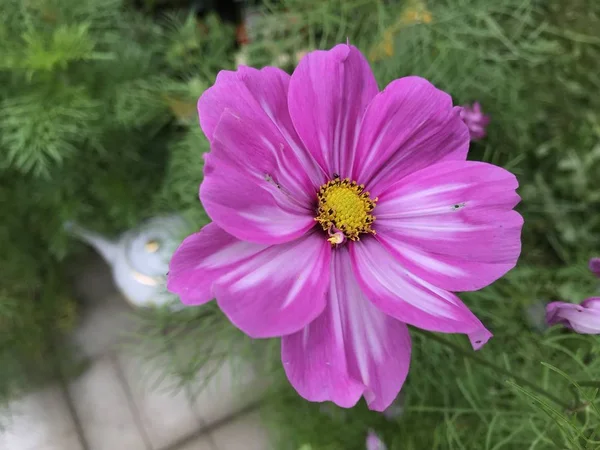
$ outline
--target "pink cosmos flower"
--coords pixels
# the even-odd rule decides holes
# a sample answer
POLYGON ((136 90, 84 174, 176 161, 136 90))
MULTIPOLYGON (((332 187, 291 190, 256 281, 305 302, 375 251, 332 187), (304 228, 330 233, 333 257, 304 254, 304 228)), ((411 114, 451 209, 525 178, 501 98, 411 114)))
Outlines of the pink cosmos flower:
POLYGON ((366 450, 387 450, 387 448, 383 441, 377 436, 374 432, 370 431, 367 436, 366 443, 366 450))
MULTIPOLYGON (((576 304, 564 302, 555 302, 549 303, 546 307, 546 320, 549 325, 561 324, 581 334, 600 334, 600 297, 592 297, 585 300, 580 304, 576 304)), ((600 277, 600 258, 591 258, 589 262, 589 267, 592 272, 600 277)))
POLYGON ((490 119, 488 115, 483 114, 479 103, 475 102, 472 106, 464 105, 460 113, 461 117, 468 127, 470 135, 470 139, 474 141, 482 139, 486 136, 486 128, 489 123, 490 119))
POLYGON ((407 324, 438 332, 467 334, 475 348, 481 347, 492 335, 452 291, 477 290, 495 281, 514 266, 520 252, 521 216, 512 209, 519 201, 516 178, 505 170, 490 164, 466 161, 470 135, 449 95, 422 78, 412 76, 393 81, 381 93, 365 58, 354 46, 339 45, 330 50, 307 53, 291 76, 273 66, 258 70, 246 67, 220 72, 215 83, 198 101, 200 124, 212 147, 207 156, 199 197, 213 222, 184 240, 172 258, 167 287, 189 305, 199 305, 214 299, 233 324, 253 338, 282 337, 282 359, 289 381, 302 396, 311 401, 332 401, 343 407, 352 407, 363 395, 372 410, 383 411, 394 401, 408 373, 411 347, 407 324))
POLYGON ((600 297, 593 297, 585 300, 580 304, 567 303, 563 302, 553 302, 547 305, 547 313, 546 317, 547 321, 550 325, 561 324, 581 334, 600 334, 600 297))

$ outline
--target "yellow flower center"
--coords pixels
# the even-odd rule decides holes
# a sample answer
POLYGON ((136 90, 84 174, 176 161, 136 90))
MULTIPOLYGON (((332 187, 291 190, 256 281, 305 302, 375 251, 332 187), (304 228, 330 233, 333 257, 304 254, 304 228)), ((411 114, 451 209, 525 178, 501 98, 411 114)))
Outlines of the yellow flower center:
POLYGON ((320 223, 323 229, 329 233, 329 241, 333 245, 342 244, 343 236, 353 241, 359 241, 359 234, 366 233, 376 234, 371 226, 376 218, 371 213, 375 207, 378 198, 371 199, 369 193, 364 191, 364 185, 358 185, 356 181, 352 181, 348 178, 342 179, 335 175, 335 178, 322 185, 318 193, 318 207, 316 220, 320 223))

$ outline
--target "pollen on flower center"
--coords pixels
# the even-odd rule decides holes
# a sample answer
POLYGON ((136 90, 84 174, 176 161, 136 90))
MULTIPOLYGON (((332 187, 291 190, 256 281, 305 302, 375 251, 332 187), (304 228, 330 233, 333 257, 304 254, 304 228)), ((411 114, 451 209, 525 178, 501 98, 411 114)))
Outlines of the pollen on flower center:
POLYGON ((341 232, 348 239, 358 242, 360 234, 365 233, 376 234, 371 227, 376 217, 371 214, 378 199, 371 199, 369 192, 364 192, 364 185, 358 185, 356 181, 352 181, 348 178, 342 179, 337 176, 321 186, 318 193, 318 208, 315 220, 319 222, 324 230, 329 232, 329 241, 334 245, 341 243, 341 232))

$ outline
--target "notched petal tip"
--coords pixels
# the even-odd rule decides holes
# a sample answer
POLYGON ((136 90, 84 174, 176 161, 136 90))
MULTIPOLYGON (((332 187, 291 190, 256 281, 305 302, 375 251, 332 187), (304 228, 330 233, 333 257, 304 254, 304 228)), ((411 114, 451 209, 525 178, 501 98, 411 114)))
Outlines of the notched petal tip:
POLYGON ((468 335, 469 339, 474 350, 478 350, 484 346, 489 340, 489 339, 493 337, 492 333, 484 327, 483 327, 468 335))
POLYGON ((336 55, 341 63, 346 63, 352 52, 354 50, 358 51, 356 48, 346 44, 339 44, 328 51, 336 55))

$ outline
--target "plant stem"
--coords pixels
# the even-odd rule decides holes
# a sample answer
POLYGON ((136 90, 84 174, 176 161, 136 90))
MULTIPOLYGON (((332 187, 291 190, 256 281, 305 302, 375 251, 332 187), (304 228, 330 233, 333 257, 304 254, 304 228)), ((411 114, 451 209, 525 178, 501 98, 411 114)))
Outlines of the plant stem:
POLYGON ((599 388, 600 390, 600 381, 579 381, 576 383, 580 386, 585 387, 592 387, 599 388))
POLYGON ((423 335, 432 340, 444 345, 459 354, 481 365, 489 368, 500 374, 504 375, 513 379, 520 384, 528 387, 533 391, 551 400, 562 407, 566 410, 571 410, 571 405, 545 390, 534 384, 530 381, 515 374, 485 359, 478 356, 472 351, 468 351, 453 343, 435 334, 415 327, 413 330, 423 335))

